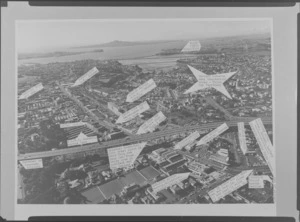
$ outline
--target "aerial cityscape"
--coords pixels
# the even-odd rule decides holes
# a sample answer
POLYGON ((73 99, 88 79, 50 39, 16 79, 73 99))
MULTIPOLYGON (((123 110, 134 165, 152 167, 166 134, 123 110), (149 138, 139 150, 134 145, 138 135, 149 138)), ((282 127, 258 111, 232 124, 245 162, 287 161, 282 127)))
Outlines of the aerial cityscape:
POLYGON ((105 22, 95 23, 89 33, 76 36, 83 41, 74 43, 71 28, 80 29, 80 25, 75 27, 71 25, 63 31, 64 24, 57 25, 57 39, 47 39, 48 29, 55 30, 50 24, 44 23, 42 31, 38 24, 19 24, 20 33, 32 25, 30 34, 40 33, 40 40, 24 35, 17 40, 18 72, 18 121, 17 130, 18 134, 17 159, 18 185, 17 190, 18 204, 234 204, 259 204, 274 203, 275 169, 275 148, 273 144, 272 47, 272 35, 269 21, 198 21, 197 31, 194 25, 188 26, 188 22, 157 21, 134 22, 115 22, 114 27, 119 26, 121 30, 109 29, 105 22), (131 34, 139 25, 148 29, 131 34), (127 29, 126 34, 120 35, 121 31, 127 29), (60 37, 61 44, 54 45, 60 37), (176 35, 184 30, 186 34, 176 35), (162 32, 168 28, 170 32, 162 32))

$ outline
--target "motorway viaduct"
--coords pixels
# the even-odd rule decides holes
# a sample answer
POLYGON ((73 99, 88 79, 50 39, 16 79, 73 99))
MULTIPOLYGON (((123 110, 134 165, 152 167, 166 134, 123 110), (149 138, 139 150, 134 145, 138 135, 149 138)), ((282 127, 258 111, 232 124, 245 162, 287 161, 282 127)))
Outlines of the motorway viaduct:
MULTIPOLYGON (((96 144, 84 145, 79 147, 73 148, 66 148, 55 150, 39 152, 20 154, 18 156, 18 160, 25 160, 41 158, 52 157, 61 155, 72 154, 80 152, 85 152, 113 147, 121 146, 127 144, 136 143, 146 141, 152 141, 164 137, 181 134, 196 130, 203 131, 217 128, 219 126, 224 123, 224 122, 215 122, 213 123, 209 123, 190 126, 177 128, 175 129, 171 129, 150 133, 139 135, 135 135, 121 139, 104 142, 100 144, 96 144)), ((237 126, 237 123, 243 121, 248 126, 250 121, 257 119, 256 117, 245 117, 241 119, 234 119, 229 121, 225 121, 228 127, 233 127, 237 126)), ((272 117, 261 117, 262 121, 264 125, 272 125, 272 117)))

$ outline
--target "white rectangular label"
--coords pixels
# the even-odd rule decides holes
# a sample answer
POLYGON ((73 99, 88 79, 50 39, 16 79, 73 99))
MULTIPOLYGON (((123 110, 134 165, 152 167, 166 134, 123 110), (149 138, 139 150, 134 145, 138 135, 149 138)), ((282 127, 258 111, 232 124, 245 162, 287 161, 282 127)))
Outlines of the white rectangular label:
POLYGON ((117 124, 119 123, 123 123, 129 121, 133 119, 150 108, 147 102, 144 102, 140 104, 126 112, 120 116, 119 117, 116 122, 117 124))
POLYGON ((255 189, 260 188, 264 188, 264 183, 263 176, 259 175, 253 175, 249 176, 249 179, 248 184, 249 188, 253 188, 255 189))
POLYGON ((153 184, 152 185, 153 193, 156 193, 171 186, 180 182, 188 178, 188 177, 190 173, 182 173, 178 174, 174 174, 164 179, 153 184))
POLYGON ((247 149, 246 138, 245 131, 244 122, 239 122, 238 124, 237 122, 238 128, 238 133, 240 145, 240 147, 244 155, 247 153, 247 149))
POLYGON ((34 159, 32 160, 26 160, 20 161, 20 162, 25 169, 32 169, 43 168, 43 163, 42 159, 34 159))
POLYGON ((98 141, 97 136, 91 136, 93 137, 81 138, 76 138, 72 140, 69 140, 67 141, 68 147, 73 146, 88 144, 93 143, 97 143, 98 141))
POLYGON ((151 79, 149 80, 132 91, 127 95, 126 102, 133 102, 137 100, 155 88, 156 88, 156 85, 153 79, 151 79))
POLYGON ((200 140, 197 144, 198 145, 202 145, 207 143, 217 137, 228 129, 228 127, 226 123, 224 123, 217 128, 206 135, 202 138, 200 140))
POLYGON ((187 137, 185 138, 175 145, 174 149, 181 149, 186 146, 192 143, 199 137, 200 137, 200 135, 198 131, 196 131, 192 133, 187 137))
POLYGON ((26 91, 20 95, 19 99, 27 99, 31 96, 38 92, 44 88, 42 84, 43 83, 40 83, 31 88, 26 91))
POLYGON ((251 128, 258 143, 264 157, 274 177, 275 175, 275 151, 273 146, 268 135, 264 126, 261 119, 260 118, 255 120, 254 120, 249 123, 251 128))
POLYGON ((234 191, 247 184, 247 178, 252 172, 252 170, 245 170, 247 171, 243 171, 237 175, 231 178, 222 184, 210 191, 208 193, 213 202, 217 202, 218 201, 222 198, 226 196, 234 191))
POLYGON ((158 113, 148 120, 142 124, 139 128, 137 132, 138 136, 140 134, 143 134, 149 132, 153 132, 158 125, 166 119, 166 118, 162 112, 158 112, 158 113))
POLYGON ((95 67, 93 68, 86 73, 84 75, 77 79, 73 85, 74 86, 72 87, 77 86, 82 84, 95 75, 100 71, 95 67))
POLYGON ((131 166, 140 153, 147 143, 148 142, 144 142, 142 143, 134 144, 126 146, 117 147, 115 148, 111 148, 107 150, 109 159, 110 168, 113 170, 120 168, 123 168, 131 166))
POLYGON ((64 128, 73 127, 86 125, 86 123, 82 122, 75 122, 73 123, 68 123, 60 124, 60 128, 64 128))

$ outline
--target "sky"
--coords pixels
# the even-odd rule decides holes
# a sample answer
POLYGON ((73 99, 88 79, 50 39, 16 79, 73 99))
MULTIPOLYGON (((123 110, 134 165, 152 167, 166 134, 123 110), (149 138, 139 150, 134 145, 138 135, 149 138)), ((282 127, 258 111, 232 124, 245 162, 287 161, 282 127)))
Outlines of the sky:
POLYGON ((123 20, 55 20, 21 21, 17 22, 16 31, 16 41, 18 53, 23 53, 47 51, 53 51, 68 47, 107 43, 115 40, 124 41, 178 40, 228 36, 244 35, 248 34, 265 33, 270 32, 271 28, 271 24, 270 20, 237 20, 233 21, 225 20, 203 21, 194 19, 180 19, 134 20, 125 19, 123 20))

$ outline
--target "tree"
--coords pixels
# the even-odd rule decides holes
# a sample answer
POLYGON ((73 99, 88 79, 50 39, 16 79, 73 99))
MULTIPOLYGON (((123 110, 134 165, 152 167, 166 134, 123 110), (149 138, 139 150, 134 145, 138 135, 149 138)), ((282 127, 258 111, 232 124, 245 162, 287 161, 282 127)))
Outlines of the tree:
POLYGON ((58 126, 60 125, 54 123, 51 119, 49 119, 40 122, 40 127, 42 135, 45 137, 45 149, 48 150, 55 147, 59 147, 60 143, 61 142, 65 142, 67 139, 67 135, 65 131, 58 126))
POLYGON ((88 197, 86 197, 80 193, 77 189, 73 188, 75 189, 71 189, 69 193, 70 201, 74 204, 79 204, 84 203, 86 204, 88 202, 92 202, 86 198, 88 197))
POLYGON ((105 180, 104 177, 100 172, 97 177, 98 180, 101 185, 105 180))
POLYGON ((134 198, 140 198, 141 197, 141 193, 140 192, 136 192, 134 196, 134 198))
POLYGON ((77 179, 79 180, 84 179, 88 176, 87 173, 83 172, 85 171, 79 170, 70 170, 68 171, 67 171, 65 175, 65 179, 75 180, 77 179))
POLYGON ((116 204, 120 204, 124 203, 124 202, 120 196, 116 194, 115 196, 115 200, 116 204))
POLYGON ((109 204, 109 200, 105 199, 106 200, 103 200, 101 204, 109 204))

